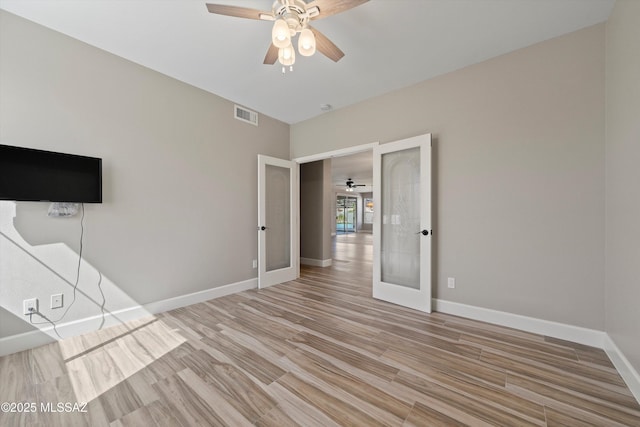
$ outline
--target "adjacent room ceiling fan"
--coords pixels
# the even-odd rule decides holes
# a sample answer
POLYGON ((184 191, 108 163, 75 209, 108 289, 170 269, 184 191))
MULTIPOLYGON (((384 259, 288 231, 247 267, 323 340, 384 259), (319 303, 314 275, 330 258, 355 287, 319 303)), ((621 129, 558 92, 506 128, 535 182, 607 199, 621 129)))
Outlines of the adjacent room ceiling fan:
POLYGON ((353 180, 350 178, 348 178, 346 182, 346 191, 354 191, 355 188, 360 187, 364 187, 367 185, 363 184, 355 184, 353 180))
POLYGON ((278 60, 283 66, 283 73, 285 65, 291 67, 295 62, 295 50, 293 46, 293 38, 298 35, 298 54, 305 56, 310 56, 314 54, 316 49, 335 62, 339 61, 345 54, 322 33, 309 25, 309 21, 323 18, 340 13, 365 3, 370 0, 313 0, 308 3, 302 0, 275 0, 271 11, 262 11, 255 9, 226 5, 214 4, 206 4, 207 8, 210 13, 257 20, 274 21, 271 43, 264 59, 264 64, 273 64, 278 60))

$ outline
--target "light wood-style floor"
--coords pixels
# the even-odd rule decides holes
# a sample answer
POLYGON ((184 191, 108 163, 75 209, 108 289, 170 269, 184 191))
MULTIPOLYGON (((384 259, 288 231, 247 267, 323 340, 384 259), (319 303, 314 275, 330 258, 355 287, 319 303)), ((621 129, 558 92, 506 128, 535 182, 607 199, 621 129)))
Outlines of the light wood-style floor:
POLYGON ((640 407, 602 350, 438 313, 429 315, 371 299, 371 235, 350 235, 336 237, 334 264, 331 268, 303 268, 301 279, 260 291, 248 291, 183 308, 150 318, 0 358, 0 402, 36 402, 36 413, 0 413, 1 426, 136 426, 253 425, 264 426, 409 425, 420 426, 463 425, 486 426, 640 426, 640 407), (85 413, 42 412, 41 404, 88 402, 85 413))

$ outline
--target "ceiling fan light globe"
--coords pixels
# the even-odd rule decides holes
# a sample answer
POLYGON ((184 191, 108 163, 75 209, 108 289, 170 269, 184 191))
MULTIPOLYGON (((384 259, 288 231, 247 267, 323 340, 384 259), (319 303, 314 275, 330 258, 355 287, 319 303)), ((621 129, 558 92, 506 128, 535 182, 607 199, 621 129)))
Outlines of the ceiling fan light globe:
POLYGON ((303 56, 311 56, 315 53, 316 49, 316 42, 315 37, 313 33, 310 29, 306 28, 307 29, 302 30, 299 36, 298 41, 298 49, 299 53, 303 56))
POLYGON ((283 19, 279 19, 275 21, 272 31, 272 42, 275 46, 279 48, 283 48, 291 44, 291 40, 290 31, 288 25, 283 19))
POLYGON ((288 46, 279 49, 278 54, 278 59, 280 63, 284 66, 292 66, 295 62, 295 51, 290 43, 288 46))

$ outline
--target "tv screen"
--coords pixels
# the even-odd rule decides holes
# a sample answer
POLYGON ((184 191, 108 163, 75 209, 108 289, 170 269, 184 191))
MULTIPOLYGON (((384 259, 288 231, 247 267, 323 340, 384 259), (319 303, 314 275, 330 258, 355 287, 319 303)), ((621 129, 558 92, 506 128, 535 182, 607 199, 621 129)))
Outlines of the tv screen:
POLYGON ((0 200, 30 201, 71 202, 102 203, 102 159, 5 145, 0 145, 0 200))

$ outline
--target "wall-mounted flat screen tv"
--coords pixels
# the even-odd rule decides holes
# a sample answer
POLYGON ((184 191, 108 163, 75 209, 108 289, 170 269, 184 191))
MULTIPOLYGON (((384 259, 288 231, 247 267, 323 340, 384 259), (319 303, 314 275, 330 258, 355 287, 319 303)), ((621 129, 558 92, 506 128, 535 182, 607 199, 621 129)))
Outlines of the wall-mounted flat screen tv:
POLYGON ((53 152, 5 145, 0 145, 0 200, 29 201, 70 202, 102 203, 102 160, 98 158, 53 152))

